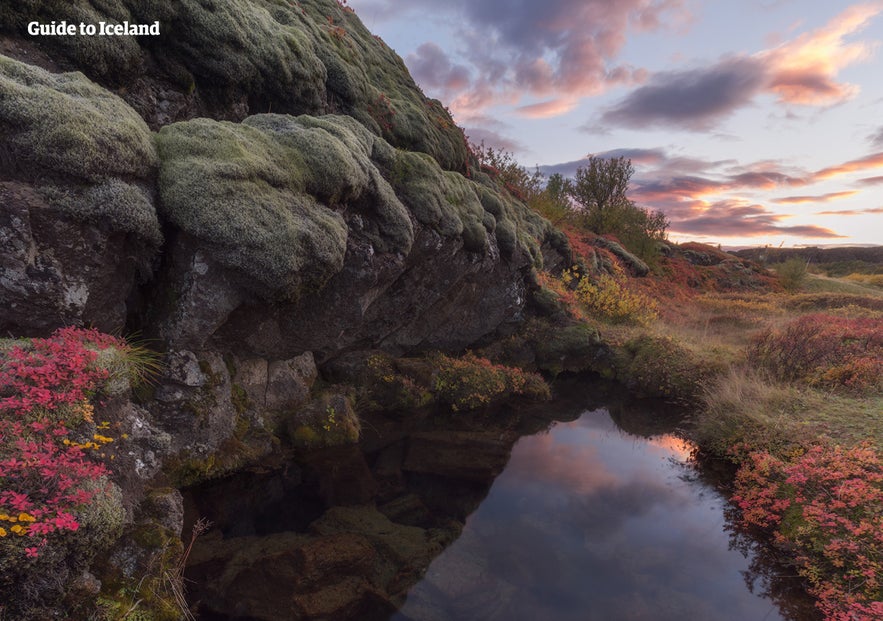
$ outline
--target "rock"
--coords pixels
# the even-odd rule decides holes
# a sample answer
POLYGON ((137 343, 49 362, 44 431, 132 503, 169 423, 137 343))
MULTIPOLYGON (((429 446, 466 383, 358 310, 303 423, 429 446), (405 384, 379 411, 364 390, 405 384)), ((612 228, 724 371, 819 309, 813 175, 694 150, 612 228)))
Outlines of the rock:
POLYGON ((607 249, 617 257, 635 276, 642 277, 647 275, 650 270, 646 263, 625 249, 621 244, 603 237, 598 237, 593 241, 597 245, 607 249))
POLYGON ((268 621, 299 619, 365 618, 364 615, 381 611, 388 615, 393 611, 385 595, 370 581, 378 553, 364 536, 354 533, 333 533, 317 537, 292 534, 273 535, 257 539, 248 537, 222 541, 211 547, 211 556, 195 556, 192 561, 191 574, 198 576, 201 567, 222 563, 227 566, 219 583, 196 582, 200 591, 201 609, 268 621))
MULTIPOLYGON (((273 361, 268 364, 267 380, 265 395, 265 406, 268 410, 281 411, 289 411, 297 408, 308 400, 311 388, 318 375, 317 369, 311 352, 306 352, 300 356, 287 360, 273 361)), ((336 404, 343 411, 346 407, 343 402, 338 400, 336 404)))
POLYGON ((139 271, 148 261, 153 251, 124 233, 108 231, 103 227, 81 222, 50 206, 33 185, 16 182, 0 182, 0 284, 0 332, 44 336, 64 325, 92 325, 106 332, 120 332, 125 324, 126 303, 139 271))
POLYGON ((301 449, 337 446, 357 442, 360 434, 360 423, 349 397, 342 393, 327 392, 319 396, 289 416, 285 422, 289 439, 294 446, 301 449))

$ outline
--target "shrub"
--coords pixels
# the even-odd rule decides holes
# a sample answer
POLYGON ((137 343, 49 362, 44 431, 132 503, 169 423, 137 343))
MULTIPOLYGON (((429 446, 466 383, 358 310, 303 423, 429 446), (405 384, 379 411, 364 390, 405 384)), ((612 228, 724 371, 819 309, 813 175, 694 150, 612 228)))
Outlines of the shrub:
POLYGON ((550 397, 549 387, 539 375, 523 371, 519 369, 493 363, 470 352, 458 358, 440 354, 433 360, 438 369, 433 388, 433 392, 439 401, 450 406, 453 411, 474 409, 490 405, 513 395, 524 395, 532 398, 545 399, 550 397))
POLYGON ((125 348, 123 341, 91 330, 65 328, 44 339, 35 339, 7 348, 0 358, 0 592, 7 596, 11 613, 20 605, 27 607, 48 594, 61 595, 65 575, 91 558, 103 546, 109 543, 118 531, 122 517, 119 490, 108 479, 106 466, 92 458, 114 439, 105 435, 106 423, 95 424, 92 400, 111 374, 97 362, 103 350, 125 348), (50 581, 39 576, 56 576, 50 581))
POLYGON ((796 257, 789 259, 782 263, 773 267, 778 275, 782 286, 788 291, 797 291, 804 284, 807 274, 807 262, 800 258, 796 257))
POLYGON ((642 294, 630 290, 619 280, 607 274, 602 274, 595 283, 587 276, 581 276, 576 269, 564 271, 562 278, 565 283, 573 285, 578 300, 590 313, 613 323, 632 323, 647 325, 657 318, 657 307, 655 302, 642 294))
MULTIPOLYGON (((428 377, 423 381, 416 379, 399 367, 393 359, 381 354, 376 354, 367 359, 367 374, 366 381, 368 388, 368 396, 371 401, 371 406, 394 411, 406 411, 419 409, 430 404, 432 400, 428 385, 428 377)), ((428 375, 428 373, 418 373, 418 375, 428 375)))
POLYGON ((782 459, 765 452, 752 452, 737 474, 734 501, 741 509, 743 522, 772 532, 775 542, 795 554, 798 571, 809 583, 809 590, 818 600, 817 604, 827 619, 847 621, 870 621, 883 618, 883 465, 877 452, 868 445, 851 448, 817 446, 792 459, 782 459))
POLYGON ((678 402, 693 402, 698 400, 704 382, 713 375, 720 372, 719 363, 712 363, 699 359, 689 350, 681 346, 673 338, 644 335, 625 343, 625 349, 632 358, 617 372, 627 385, 636 389, 644 396, 655 396, 678 402))
POLYGON ((813 314, 801 317, 778 329, 768 329, 757 336, 746 352, 749 362, 767 370, 777 379, 787 381, 801 381, 816 386, 862 392, 879 390, 883 381, 883 318, 849 318, 825 314, 813 314))

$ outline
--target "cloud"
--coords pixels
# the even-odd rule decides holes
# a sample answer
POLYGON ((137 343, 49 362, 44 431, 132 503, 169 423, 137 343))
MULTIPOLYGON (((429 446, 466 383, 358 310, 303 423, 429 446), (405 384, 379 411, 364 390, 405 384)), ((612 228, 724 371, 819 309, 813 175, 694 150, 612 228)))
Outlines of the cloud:
POLYGON ((677 221, 673 220, 671 226, 672 233, 708 235, 721 238, 736 237, 758 237, 768 235, 785 235, 809 238, 844 238, 833 230, 815 225, 781 225, 780 221, 789 218, 784 214, 776 214, 760 205, 742 203, 738 201, 729 200, 716 202, 707 206, 701 213, 677 221))
POLYGON ((430 41, 419 46, 415 53, 408 56, 406 61, 415 80, 424 87, 447 95, 461 90, 469 86, 471 79, 470 72, 465 66, 453 63, 443 49, 430 41))
POLYGON ((773 49, 761 53, 757 56, 768 66, 770 80, 767 88, 784 103, 806 105, 828 105, 838 103, 854 96, 859 91, 857 86, 837 81, 837 74, 849 65, 866 60, 873 54, 874 44, 862 42, 845 43, 845 37, 863 29, 883 8, 880 2, 850 6, 824 26, 773 49))
POLYGON ((774 203, 783 204, 799 204, 812 203, 829 202, 852 196, 860 192, 858 190, 850 190, 848 191, 834 192, 818 195, 791 196, 782 198, 772 199, 774 203))
POLYGON ((765 189, 766 190, 781 186, 801 186, 810 183, 806 178, 792 176, 781 172, 770 170, 739 173, 730 177, 731 182, 735 185, 748 188, 765 189))
POLYGON ((815 215, 832 216, 858 216, 872 214, 883 214, 883 206, 878 208, 873 208, 854 210, 845 210, 835 211, 837 210, 816 212, 815 215))
POLYGON ((864 157, 848 161, 844 163, 819 170, 813 176, 815 180, 823 180, 859 171, 879 168, 883 168, 883 152, 878 152, 864 157))
MULTIPOLYGON (((456 114, 468 114, 500 102, 519 103, 526 98, 541 99, 540 103, 523 105, 522 113, 534 117, 559 115, 569 110, 579 97, 601 93, 613 85, 642 83, 647 77, 646 70, 616 61, 630 33, 682 27, 691 20, 685 0, 622 0, 614 3, 607 0, 548 0, 542 3, 510 0, 450 0, 440 3, 433 0, 413 0, 405 4, 394 0, 351 0, 351 4, 369 21, 430 9, 437 15, 442 12, 455 24, 457 41, 451 48, 456 49, 464 64, 442 62, 435 50, 423 50, 409 56, 406 61, 420 84, 433 94, 453 94, 449 104, 456 114), (448 93, 440 85, 448 84, 449 68, 463 67, 470 76, 469 83, 460 85, 456 92, 448 93), (440 61, 441 77, 430 74, 427 69, 440 61)), ((465 74, 461 71, 455 77, 460 78, 465 74)))
POLYGON ((705 131, 737 109, 749 104, 754 96, 763 88, 766 79, 765 68, 761 62, 748 58, 730 58, 708 68, 685 71, 659 73, 652 78, 650 83, 635 90, 613 108, 607 110, 601 117, 602 122, 634 128, 641 128, 664 125, 674 126, 696 131, 705 131))
MULTIPOLYGON (((883 10, 883 2, 849 7, 823 27, 800 36, 775 48, 754 54, 726 57, 708 66, 686 70, 664 72, 653 75, 646 84, 636 89, 601 115, 601 122, 631 128, 667 126, 694 131, 707 131, 740 109, 750 105, 762 94, 773 94, 781 103, 816 106, 837 104, 852 97, 859 91, 857 86, 838 81, 838 73, 848 66, 869 59, 875 48, 874 44, 863 42, 847 43, 844 38, 861 30, 883 10)), ((883 145, 883 129, 871 138, 883 145)), ((584 129, 589 130, 598 123, 588 123, 584 129)))
POLYGON ((879 148, 883 148, 883 126, 882 126, 869 136, 868 138, 872 145, 879 148))
MULTIPOLYGON (((834 176, 883 166, 883 153, 876 153, 814 171, 794 167, 777 160, 762 160, 743 164, 733 160, 714 160, 683 156, 663 147, 650 148, 621 148, 594 154, 603 158, 625 157, 631 159, 635 167, 629 197, 643 207, 664 212, 671 221, 671 233, 686 235, 700 235, 720 238, 774 236, 789 236, 816 239, 838 239, 844 237, 830 228, 811 224, 788 224, 789 215, 781 213, 761 204, 763 194, 772 190, 808 186, 834 176)), ((858 194, 861 190, 854 188, 826 193, 782 196, 771 201, 778 205, 833 202, 858 194)), ((544 174, 558 173, 571 178, 578 167, 587 164, 588 157, 577 160, 539 167, 544 174)), ((883 177, 869 177, 858 182, 866 185, 883 183, 883 177)), ((879 212, 872 210, 855 210, 855 215, 879 212)), ((824 213, 850 215, 852 211, 824 213)))
POLYGON ((566 113, 573 109, 578 103, 577 98, 558 98, 547 101, 534 104, 526 105, 516 108, 516 113, 529 118, 545 118, 566 113))

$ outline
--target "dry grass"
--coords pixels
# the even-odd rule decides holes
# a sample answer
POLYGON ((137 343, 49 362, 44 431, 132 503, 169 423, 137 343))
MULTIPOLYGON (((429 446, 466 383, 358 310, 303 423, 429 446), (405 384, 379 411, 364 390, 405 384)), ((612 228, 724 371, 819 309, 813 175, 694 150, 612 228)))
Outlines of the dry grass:
POLYGON ((883 451, 883 396, 873 393, 864 395, 836 394, 817 387, 776 381, 769 375, 747 364, 745 353, 757 337, 766 330, 780 328, 805 314, 824 310, 827 314, 850 318, 883 317, 883 296, 880 291, 846 280, 809 275, 802 291, 793 293, 707 293, 682 302, 668 312, 652 328, 653 333, 670 335, 680 344, 700 355, 715 357, 727 366, 726 371, 708 382, 704 389, 704 409, 697 419, 696 432, 700 446, 723 455, 735 444, 740 443, 782 454, 801 446, 807 446, 823 439, 850 445, 869 439, 883 451))
POLYGON ((883 451, 883 395, 860 397, 833 394, 825 391, 778 382, 761 372, 735 365, 705 388, 704 400, 705 406, 697 420, 696 433, 700 445, 718 454, 725 454, 733 445, 746 444, 755 450, 766 450, 774 454, 783 455, 797 448, 809 446, 822 440, 828 440, 838 444, 853 445, 869 440, 883 451))

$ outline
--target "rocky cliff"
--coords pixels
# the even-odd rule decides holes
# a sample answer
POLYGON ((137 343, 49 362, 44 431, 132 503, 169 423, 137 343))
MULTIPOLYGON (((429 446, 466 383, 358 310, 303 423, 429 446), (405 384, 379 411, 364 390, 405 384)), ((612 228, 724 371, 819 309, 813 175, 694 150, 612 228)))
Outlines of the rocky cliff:
POLYGON ((7 4, 0 11, 0 138, 0 194, 3 198, 0 330, 17 335, 41 334, 64 324, 88 324, 110 332, 136 328, 161 339, 169 349, 219 349, 282 358, 313 350, 322 360, 350 348, 380 347, 392 350, 464 347, 520 315, 529 271, 542 262, 542 250, 565 244, 550 226, 479 173, 471 175, 464 136, 440 103, 424 97, 395 53, 365 29, 345 3, 318 1, 287 3, 260 0, 159 2, 111 1, 7 4), (27 22, 51 20, 92 23, 161 22, 160 37, 36 37, 26 34, 27 22))
MULTIPOLYGON (((95 418, 117 433, 119 460, 108 464, 122 493, 117 510, 125 513, 125 533, 96 566, 45 557, 47 575, 67 566, 70 574, 28 600, 42 602, 33 619, 59 613, 58 598, 77 592, 126 612, 118 593, 156 573, 179 551, 183 512, 177 487, 233 470, 278 453, 279 442, 317 446, 352 442, 360 432, 349 394, 328 369, 351 369, 340 376, 357 377, 348 360, 367 361, 430 350, 457 351, 506 333, 523 318, 537 268, 562 265, 569 253, 566 238, 471 163, 465 138, 443 105, 422 95, 398 55, 366 30, 344 1, 215 0, 40 0, 0 5, 0 334, 17 338, 45 336, 62 326, 88 326, 114 334, 140 332, 164 358, 157 383, 133 400, 127 387, 100 406, 95 418), (30 36, 28 22, 160 23, 160 37, 30 36)), ((28 581, 27 567, 16 563, 10 594, 28 581)))

